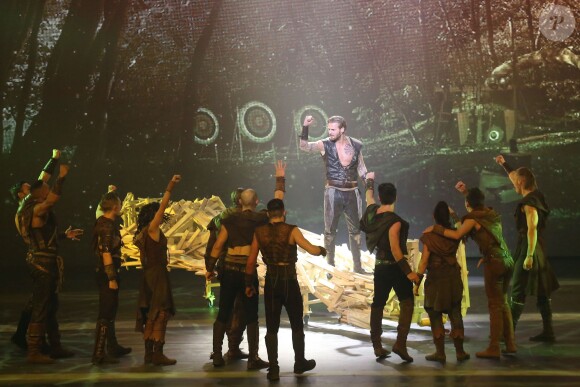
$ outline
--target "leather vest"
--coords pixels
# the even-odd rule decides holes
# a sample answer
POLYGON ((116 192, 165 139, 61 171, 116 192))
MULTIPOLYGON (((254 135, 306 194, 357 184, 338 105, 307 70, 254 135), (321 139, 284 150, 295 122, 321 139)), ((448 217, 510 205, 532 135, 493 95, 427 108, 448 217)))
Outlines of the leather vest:
POLYGON ((159 266, 166 267, 169 263, 167 243, 167 239, 163 232, 160 229, 160 238, 158 242, 151 238, 148 233, 148 226, 143 229, 135 240, 135 245, 139 248, 141 265, 145 269, 152 267, 159 266))
POLYGON ((336 144, 329 139, 322 140, 325 152, 322 156, 326 167, 326 179, 330 180, 346 182, 358 181, 358 173, 357 168, 362 147, 362 143, 358 140, 348 136, 348 139, 351 143, 354 149, 354 155, 349 165, 345 167, 341 164, 337 149, 336 144))
POLYGON ((234 213, 222 220, 222 225, 224 225, 228 233, 227 247, 232 248, 251 245, 256 227, 263 225, 269 222, 266 212, 255 212, 250 210, 246 211, 234 213))
POLYGON ((376 259, 388 261, 396 261, 393 255, 390 247, 389 230, 395 223, 399 222, 401 223, 399 239, 399 245, 403 254, 407 254, 408 253, 406 244, 409 230, 409 223, 393 212, 388 212, 377 215, 377 217, 386 224, 386 230, 380 238, 377 245, 376 259))
POLYGON ((115 267, 119 268, 121 264, 121 251, 122 241, 120 232, 114 221, 103 216, 102 216, 97 219, 93 232, 93 249, 96 256, 96 267, 103 270, 103 264, 102 253, 111 253, 115 267))
POLYGON ((28 245, 30 253, 56 257, 57 253, 57 227, 56 218, 53 212, 51 211, 44 215, 45 222, 42 227, 32 227, 33 213, 36 202, 30 194, 24 201, 18 211, 20 230, 21 236, 28 245))
POLYGON ((296 244, 292 245, 289 244, 290 235, 296 226, 281 222, 278 223, 270 223, 256 228, 255 233, 262 255, 262 259, 266 265, 274 265, 287 263, 293 265, 297 260, 297 248, 296 244))

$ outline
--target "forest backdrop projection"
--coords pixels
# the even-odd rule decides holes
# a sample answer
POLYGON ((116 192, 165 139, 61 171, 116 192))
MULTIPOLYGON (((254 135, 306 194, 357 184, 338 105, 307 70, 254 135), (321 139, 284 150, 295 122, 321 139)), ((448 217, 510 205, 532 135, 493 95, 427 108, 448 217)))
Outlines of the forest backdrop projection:
MULTIPOLYGON (((573 240, 578 237, 580 146, 580 33, 576 23, 580 8, 578 0, 544 1, 520 0, 387 0, 381 1, 307 0, 3 0, 0 4, 0 134, 2 197, 1 205, 3 266, 20 262, 24 249, 12 224, 16 207, 6 192, 15 181, 35 179, 54 147, 62 149, 72 166, 61 201, 56 209, 62 228, 72 224, 88 231, 81 243, 63 246, 69 265, 91 266, 90 236, 95 206, 108 184, 116 184, 122 196, 130 190, 137 196, 160 196, 171 174, 182 173, 183 180, 174 197, 190 199, 216 194, 226 200, 234 187, 255 187, 264 203, 273 196, 273 160, 286 159, 288 221, 322 234, 324 170, 320 156, 298 152, 297 135, 304 115, 313 114, 318 122, 311 130, 311 138, 324 138, 324 117, 342 114, 348 121, 347 134, 364 141, 363 153, 369 170, 376 171, 378 180, 394 182, 400 190, 397 211, 411 223, 410 237, 415 238, 431 223, 431 212, 437 200, 445 199, 460 213, 464 212, 462 199, 453 188, 458 179, 485 190, 489 204, 502 212, 508 243, 513 246, 516 238, 512 216, 517 198, 493 156, 511 151, 514 166, 531 166, 552 208, 547 237, 551 257, 578 256, 573 240)), ((345 226, 341 220, 338 236, 345 242, 345 226)), ((471 246, 468 255, 478 256, 471 246)))

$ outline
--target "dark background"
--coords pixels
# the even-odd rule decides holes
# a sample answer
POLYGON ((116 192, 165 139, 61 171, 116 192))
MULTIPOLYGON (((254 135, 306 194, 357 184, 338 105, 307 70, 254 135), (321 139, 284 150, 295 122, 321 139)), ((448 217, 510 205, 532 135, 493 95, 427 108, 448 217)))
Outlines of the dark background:
MULTIPOLYGON (((232 188, 253 186, 265 202, 273 195, 274 159, 287 159, 287 202, 289 221, 321 234, 324 169, 319 156, 297 152, 297 111, 306 105, 316 105, 328 115, 342 114, 348 121, 348 134, 364 141, 363 153, 369 170, 376 171, 378 180, 395 182, 400 192, 396 211, 411 222, 410 237, 415 238, 431 223, 431 211, 437 201, 445 199, 461 213, 463 202, 453 188, 457 180, 486 188, 488 203, 503 214, 506 239, 514 247, 516 237, 512 217, 515 204, 508 181, 492 157, 509 151, 504 110, 516 110, 515 138, 520 153, 513 163, 532 167, 552 209, 547 234, 549 255, 564 266, 577 255, 578 183, 580 141, 580 35, 577 30, 562 43, 547 39, 540 31, 540 14, 547 3, 539 1, 459 0, 324 1, 64 0, 5 0, 0 3, 0 109, 2 113, 0 143, 1 218, 2 278, 15 283, 26 277, 23 260, 24 248, 12 224, 16 207, 7 194, 8 187, 19 180, 34 180, 55 147, 63 150, 72 167, 63 196, 55 209, 62 229, 71 224, 87 231, 83 241, 62 243, 69 278, 84 279, 91 271, 90 237, 95 206, 108 184, 116 184, 123 195, 129 191, 138 196, 160 196, 172 174, 182 173, 183 181, 174 193, 175 200, 218 195, 226 201, 232 188), (271 141, 257 143, 240 135, 235 112, 251 100, 266 104, 276 117, 276 132, 271 141), (216 141, 206 145, 196 143, 193 136, 203 134, 195 115, 200 107, 213 111, 220 126, 216 141), (459 143, 457 113, 467 113, 470 122, 465 143, 459 143)), ((578 20, 578 0, 559 1, 571 9, 578 20)), ((344 225, 340 223, 339 242, 346 242, 344 225)), ((248 125, 262 131, 259 121, 249 119, 248 125)), ((478 252, 470 245, 468 254, 475 257, 478 252)))

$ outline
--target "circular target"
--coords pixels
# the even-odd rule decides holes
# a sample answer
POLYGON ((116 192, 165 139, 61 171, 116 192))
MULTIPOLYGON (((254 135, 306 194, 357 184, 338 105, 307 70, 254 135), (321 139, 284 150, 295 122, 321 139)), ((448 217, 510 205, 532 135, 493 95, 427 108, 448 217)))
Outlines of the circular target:
POLYGON ((320 108, 314 105, 307 105, 298 110, 295 115, 295 126, 298 132, 301 133, 302 124, 303 124, 305 117, 309 115, 313 116, 314 120, 313 124, 310 125, 309 130, 309 140, 313 141, 317 141, 327 137, 327 129, 326 124, 328 120, 328 115, 320 108))
POLYGON ((493 125, 491 129, 487 132, 486 138, 488 142, 494 143, 498 143, 502 141, 504 138, 504 130, 498 126, 494 125, 493 125))
POLYGON ((270 141, 276 133, 276 119, 272 110, 267 105, 254 101, 248 103, 241 108, 239 112, 238 122, 241 132, 252 141, 260 143, 264 143, 270 141))
POLYGON ((199 144, 206 145, 212 144, 216 140, 219 133, 219 126, 218 121, 215 115, 209 110, 205 108, 199 108, 196 113, 194 117, 194 141, 199 144))

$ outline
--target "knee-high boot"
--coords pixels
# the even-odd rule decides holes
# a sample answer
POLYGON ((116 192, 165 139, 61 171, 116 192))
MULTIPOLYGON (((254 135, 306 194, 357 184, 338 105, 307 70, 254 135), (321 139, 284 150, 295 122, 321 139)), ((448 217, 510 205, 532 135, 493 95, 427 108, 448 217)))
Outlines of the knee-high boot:
POLYGON ((537 306, 540 312, 542 318, 543 328, 542 332, 536 336, 530 337, 530 341, 541 342, 554 342, 555 339, 552 322, 552 315, 551 300, 546 297, 538 297, 537 306))
POLYGON ((305 357, 305 336, 303 330, 298 332, 292 332, 292 339, 295 356, 294 373, 299 374, 306 372, 315 368, 316 364, 315 360, 311 359, 307 360, 305 357))
POLYGON ((225 365, 225 361, 223 357, 222 351, 223 341, 226 330, 226 324, 216 320, 213 326, 213 352, 211 358, 212 358, 214 367, 220 367, 225 365))
POLYGON ((500 348, 499 344, 500 338, 503 333, 503 318, 501 309, 501 305, 490 305, 489 309, 490 317, 490 341, 487 349, 483 351, 477 352, 476 355, 479 358, 500 359, 500 348))
POLYGON ((21 312, 21 315, 18 323, 16 332, 11 336, 11 342, 16 345, 23 350, 27 350, 27 341, 26 339, 28 326, 30 322, 31 318, 31 311, 27 308, 21 312))
POLYGON ((383 349, 381 337, 383 332, 382 327, 383 308, 375 307, 371 308, 370 321, 370 332, 371 340, 374 351, 375 356, 378 358, 386 358, 390 353, 389 351, 384 348, 383 349))
POLYGON ((169 358, 164 354, 163 349, 165 342, 165 338, 168 319, 168 315, 164 312, 160 312, 155 321, 154 320, 153 333, 152 337, 154 341, 153 346, 152 363, 155 365, 165 366, 172 365, 176 364, 176 360, 169 358))
POLYGON ((278 350, 278 339, 277 334, 273 334, 267 333, 265 336, 266 350, 267 348, 269 366, 267 376, 267 380, 279 380, 278 350))
POLYGON ((228 322, 227 327, 228 350, 225 356, 227 359, 232 360, 247 359, 250 355, 244 352, 240 349, 240 345, 243 340, 243 334, 246 327, 244 314, 243 303, 240 299, 240 297, 245 297, 245 295, 238 295, 234 304, 234 309, 228 322))
POLYGON ((400 356, 404 361, 409 362, 413 362, 413 358, 408 354, 406 345, 414 308, 414 300, 413 298, 407 299, 400 302, 400 312, 399 321, 397 329, 397 338, 395 343, 392 348, 392 352, 393 352, 400 356))
POLYGON ((92 362, 94 365, 105 364, 113 364, 118 363, 118 360, 112 357, 105 351, 105 347, 108 340, 108 336, 109 326, 108 321, 103 319, 99 319, 96 324, 95 337, 95 344, 92 358, 92 362))
POLYGON ((42 349, 43 339, 45 335, 45 324, 41 323, 30 323, 28 327, 27 336, 27 344, 28 348, 27 353, 27 362, 33 364, 50 364, 55 363, 53 359, 47 356, 42 353, 42 349))
POLYGON ((132 348, 128 347, 124 347, 118 344, 116 335, 115 320, 109 320, 107 330, 107 352, 109 356, 116 357, 122 357, 132 352, 132 348))
POLYGON ((525 304, 523 303, 518 302, 512 299, 510 303, 510 305, 513 327, 514 332, 515 332, 517 325, 522 314, 525 306, 525 304))
POLYGON ((73 352, 64 348, 61 343, 61 337, 58 323, 55 317, 48 319, 46 326, 47 336, 50 349, 50 357, 55 358, 53 359, 68 358, 74 356, 73 352))
POLYGON ((517 347, 515 343, 514 325, 513 323, 510 306, 506 303, 502 306, 503 328, 503 336, 506 348, 502 352, 506 354, 515 354, 517 351, 517 347))
POLYGON ((445 338, 445 334, 442 320, 442 316, 440 312, 428 311, 429 318, 430 320, 432 333, 436 351, 433 353, 425 356, 425 359, 429 361, 435 361, 439 362, 443 364, 446 362, 446 357, 444 345, 445 338))
POLYGON ((256 321, 247 325, 246 329, 247 331, 248 342, 249 350, 249 356, 247 364, 247 370, 257 370, 269 367, 269 363, 263 360, 259 356, 259 329, 258 322, 256 321))

